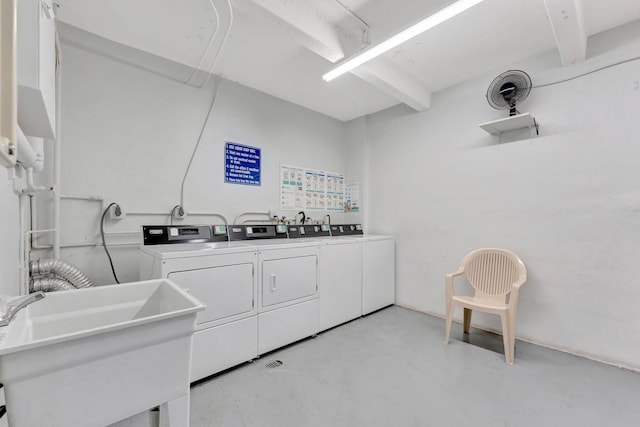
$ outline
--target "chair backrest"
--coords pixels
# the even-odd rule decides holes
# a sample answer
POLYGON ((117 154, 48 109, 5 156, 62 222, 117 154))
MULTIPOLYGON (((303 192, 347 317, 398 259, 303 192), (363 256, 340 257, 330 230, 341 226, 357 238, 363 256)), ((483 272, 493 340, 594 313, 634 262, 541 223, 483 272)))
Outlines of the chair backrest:
POLYGON ((506 249, 492 248, 482 248, 469 253, 462 261, 461 266, 464 268, 467 279, 476 292, 476 297, 483 297, 489 300, 505 301, 507 296, 510 292, 514 283, 524 274, 526 277, 526 269, 524 264, 516 254, 506 249))

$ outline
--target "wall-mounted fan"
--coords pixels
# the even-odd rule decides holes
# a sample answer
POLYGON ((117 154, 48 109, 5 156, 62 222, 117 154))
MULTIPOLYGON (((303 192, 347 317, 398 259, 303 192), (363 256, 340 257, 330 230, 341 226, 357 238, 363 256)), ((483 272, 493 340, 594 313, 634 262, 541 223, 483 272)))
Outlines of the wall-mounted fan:
POLYGON ((510 70, 501 74, 494 79, 489 86, 486 96, 489 103, 493 108, 500 109, 508 109, 510 117, 520 113, 516 109, 516 104, 520 103, 529 95, 532 85, 531 78, 526 72, 518 70, 510 70))

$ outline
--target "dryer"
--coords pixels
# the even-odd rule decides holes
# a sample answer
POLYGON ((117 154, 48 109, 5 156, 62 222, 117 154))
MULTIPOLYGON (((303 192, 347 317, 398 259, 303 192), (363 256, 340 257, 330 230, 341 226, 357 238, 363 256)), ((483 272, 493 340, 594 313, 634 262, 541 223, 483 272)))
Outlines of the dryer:
POLYGON ((226 226, 143 226, 144 243, 140 250, 140 280, 169 278, 207 306, 205 311, 198 313, 193 343, 191 381, 193 382, 257 357, 258 353, 257 286, 257 247, 246 244, 229 243, 226 226))
POLYGON ((258 246, 258 352, 261 354, 310 336, 317 334, 319 330, 318 247, 316 240, 298 239, 288 239, 287 225, 232 225, 229 230, 230 239, 258 246))

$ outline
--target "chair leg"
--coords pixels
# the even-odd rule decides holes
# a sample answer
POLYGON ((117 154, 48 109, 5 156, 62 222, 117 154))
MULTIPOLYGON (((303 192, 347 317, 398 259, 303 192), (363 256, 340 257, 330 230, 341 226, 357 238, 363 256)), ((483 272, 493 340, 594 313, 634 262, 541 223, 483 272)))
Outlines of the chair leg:
POLYGON ((448 344, 450 335, 450 331, 451 327, 453 310, 453 305, 451 300, 447 300, 446 305, 446 322, 445 339, 445 343, 448 344))
POLYGON ((509 317, 508 313, 502 313, 501 315, 503 339, 504 346, 505 358, 506 363, 513 364, 513 351, 514 351, 512 335, 512 326, 509 317))
POLYGON ((510 327, 511 343, 511 347, 512 363, 514 362, 515 356, 515 343, 516 339, 515 334, 516 325, 515 312, 512 312, 509 317, 510 327))
POLYGON ((467 308, 464 308, 464 330, 463 328, 464 333, 468 334, 470 329, 472 310, 467 308))

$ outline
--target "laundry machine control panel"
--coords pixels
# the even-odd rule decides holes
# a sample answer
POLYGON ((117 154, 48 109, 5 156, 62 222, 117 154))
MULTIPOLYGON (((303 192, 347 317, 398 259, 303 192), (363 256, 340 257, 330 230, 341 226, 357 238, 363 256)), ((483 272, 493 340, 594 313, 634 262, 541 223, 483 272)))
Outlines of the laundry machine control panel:
POLYGON ((301 224, 299 225, 289 225, 288 230, 289 238, 322 237, 330 237, 330 228, 329 224, 301 224))
POLYGON ((345 224, 341 225, 331 225, 331 236, 355 235, 363 235, 363 229, 361 224, 345 224))
POLYGON ((215 242, 221 242, 228 241, 227 226, 223 225, 143 225, 143 245, 173 244, 178 243, 192 243, 215 242))
POLYGON ((265 224, 267 225, 229 225, 229 238, 231 241, 242 240, 269 239, 288 238, 287 230, 287 226, 285 225, 265 224))

